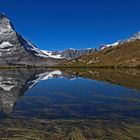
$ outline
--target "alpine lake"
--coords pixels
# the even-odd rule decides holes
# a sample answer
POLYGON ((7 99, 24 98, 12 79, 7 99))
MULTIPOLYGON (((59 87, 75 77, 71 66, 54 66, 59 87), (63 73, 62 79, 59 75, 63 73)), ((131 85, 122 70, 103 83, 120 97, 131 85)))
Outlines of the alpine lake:
POLYGON ((20 68, 18 69, 1 69, 0 72, 0 140, 140 140, 140 69, 101 69, 85 68, 77 69, 79 68, 67 69, 25 69, 20 68))

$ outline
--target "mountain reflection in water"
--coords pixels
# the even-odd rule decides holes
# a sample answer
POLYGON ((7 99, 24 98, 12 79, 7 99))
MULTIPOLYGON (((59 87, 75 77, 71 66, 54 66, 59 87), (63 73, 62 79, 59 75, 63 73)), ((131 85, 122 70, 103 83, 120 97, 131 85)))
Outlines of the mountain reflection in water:
POLYGON ((58 78, 67 77, 68 79, 72 79, 76 77, 77 76, 67 74, 63 74, 60 70, 53 70, 47 69, 47 72, 46 70, 36 69, 35 70, 31 69, 28 70, 24 69, 9 70, 5 69, 7 70, 0 70, 0 98, 1 110, 7 115, 11 113, 12 113, 12 108, 13 110, 14 105, 20 96, 23 96, 25 92, 34 87, 36 84, 42 80, 46 80, 54 78, 58 78))
POLYGON ((1 110, 0 115, 1 119, 0 130, 0 138, 5 138, 5 132, 9 139, 16 138, 25 138, 30 136, 30 139, 55 139, 53 140, 62 139, 70 140, 69 139, 79 140, 88 139, 86 140, 99 139, 139 139, 140 137, 139 133, 140 127, 140 71, 136 69, 122 69, 118 70, 114 69, 60 69, 62 70, 54 69, 4 69, 0 71, 0 106, 1 110))

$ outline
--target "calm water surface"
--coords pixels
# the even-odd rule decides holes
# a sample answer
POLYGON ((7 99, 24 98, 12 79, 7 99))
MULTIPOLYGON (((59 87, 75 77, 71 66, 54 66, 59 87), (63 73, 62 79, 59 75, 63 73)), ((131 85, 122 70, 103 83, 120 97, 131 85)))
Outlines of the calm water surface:
POLYGON ((65 69, 61 70, 55 69, 17 69, 15 70, 0 70, 0 105, 1 109, 0 114, 1 121, 0 128, 1 126, 0 137, 3 138, 7 137, 7 139, 26 137, 29 135, 31 139, 47 139, 45 138, 54 139, 75 139, 73 140, 94 139, 140 139, 140 70, 135 70, 131 69, 127 70, 114 70, 110 69, 106 70, 90 69, 65 69))

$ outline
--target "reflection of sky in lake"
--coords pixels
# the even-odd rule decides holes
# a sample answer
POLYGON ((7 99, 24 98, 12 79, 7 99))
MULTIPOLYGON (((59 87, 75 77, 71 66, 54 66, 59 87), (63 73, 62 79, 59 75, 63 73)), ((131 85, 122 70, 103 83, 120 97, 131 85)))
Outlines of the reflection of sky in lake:
POLYGON ((120 86, 94 80, 83 78, 79 78, 72 80, 66 78, 57 78, 46 80, 40 82, 34 87, 26 92, 25 95, 20 98, 17 102, 12 114, 12 116, 21 117, 32 117, 46 119, 52 119, 75 118, 79 119, 90 118, 104 118, 108 119, 115 118, 122 119, 120 118, 127 119, 132 118, 136 119, 140 119, 140 92, 131 89, 125 88, 120 86))

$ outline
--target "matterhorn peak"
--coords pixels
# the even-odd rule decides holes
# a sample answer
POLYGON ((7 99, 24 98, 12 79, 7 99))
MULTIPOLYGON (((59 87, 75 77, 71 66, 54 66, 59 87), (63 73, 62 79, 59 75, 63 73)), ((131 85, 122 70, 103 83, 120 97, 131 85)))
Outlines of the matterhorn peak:
POLYGON ((7 14, 1 13, 0 14, 0 28, 3 29, 13 29, 14 31, 14 27, 10 20, 6 15, 7 14))
POLYGON ((0 11, 0 19, 4 18, 8 18, 7 17, 5 13, 1 13, 0 11))

